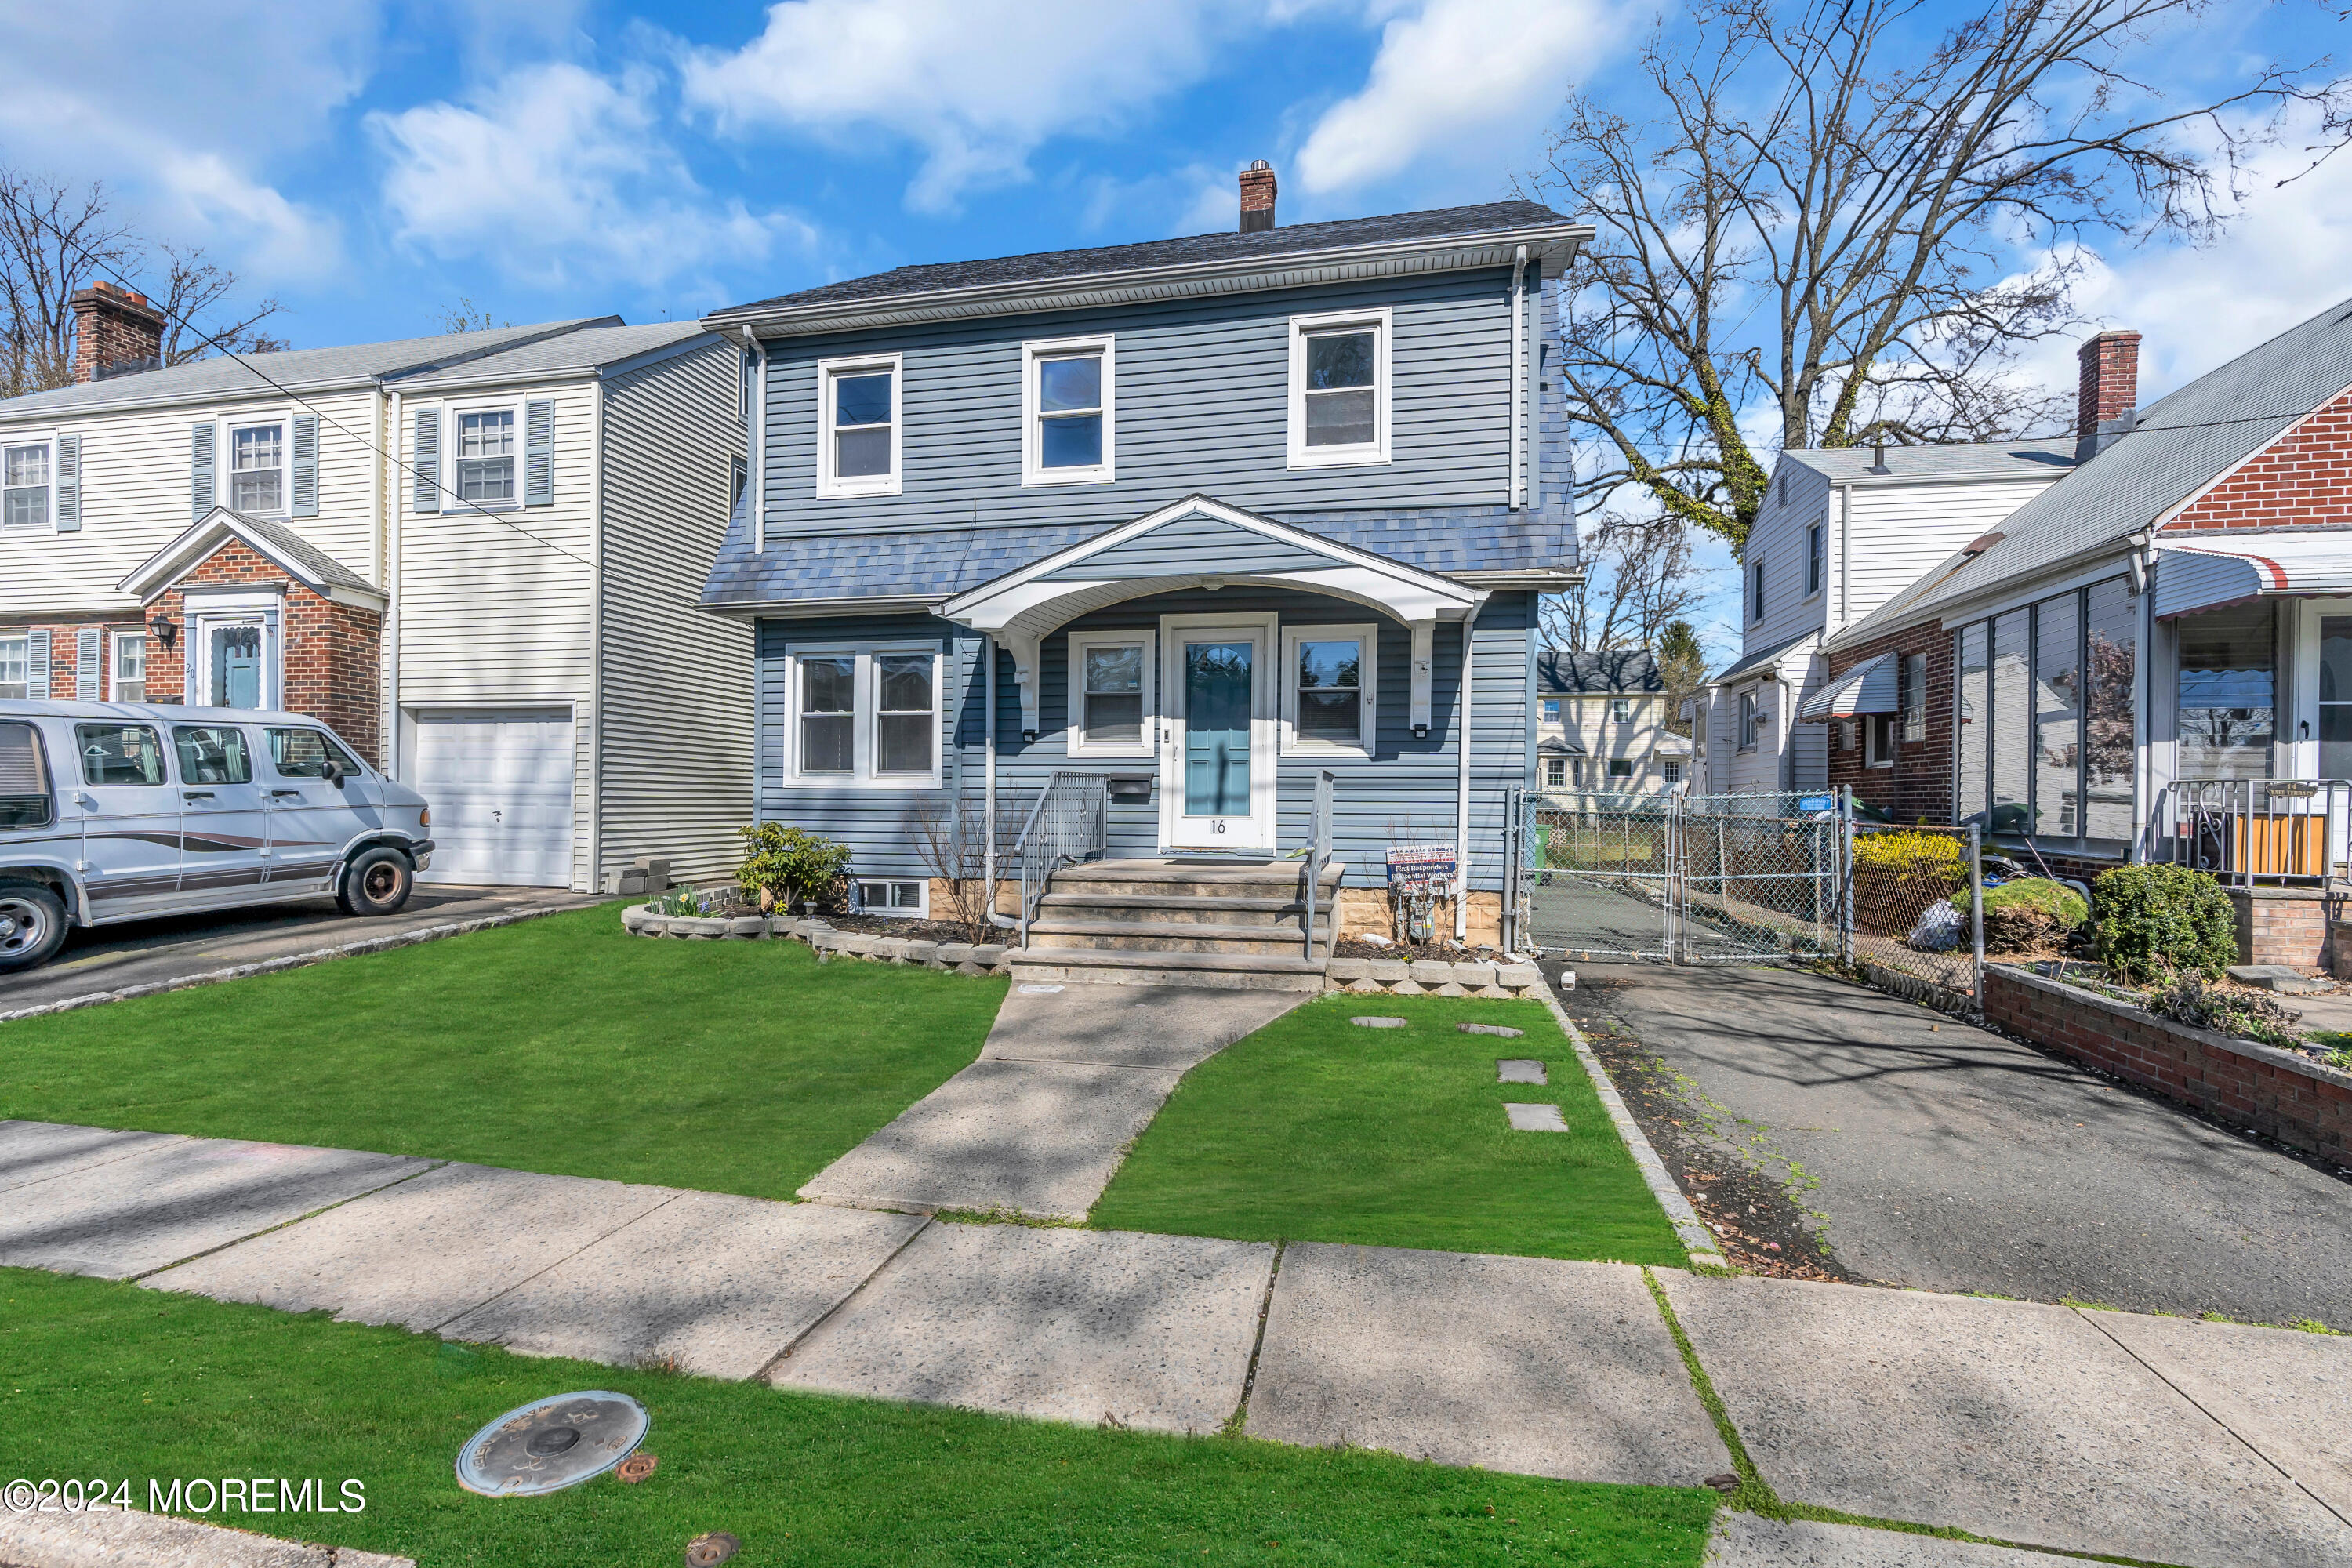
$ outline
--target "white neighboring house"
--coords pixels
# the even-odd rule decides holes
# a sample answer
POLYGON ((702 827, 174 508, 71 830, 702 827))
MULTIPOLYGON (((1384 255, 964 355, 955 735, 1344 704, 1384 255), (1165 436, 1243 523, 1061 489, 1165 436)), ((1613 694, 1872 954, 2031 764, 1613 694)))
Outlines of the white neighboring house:
POLYGON ((1696 793, 1726 794, 1825 787, 1828 776, 1825 726, 1797 723, 1798 708, 1828 679, 1823 642, 1866 617, 1969 543, 1999 530, 2008 516, 2073 468, 2072 446, 2021 442, 1782 451, 1741 558, 1742 655, 1705 687, 1692 706, 1700 752, 1696 793))
POLYGON ((1538 706, 1538 783, 1541 788, 1629 794, 1669 791, 1688 782, 1695 750, 1690 740, 1668 728, 1667 692, 1649 650, 1612 648, 1593 651, 1546 649, 1537 655, 1536 674, 1538 706))
POLYGON ((743 487, 741 350, 688 322, 627 327, 615 317, 154 367, 163 316, 139 296, 102 284, 75 296, 81 342, 115 349, 117 364, 83 363, 77 384, 0 402, 0 695, 285 709, 316 715, 433 805, 431 881, 606 889, 635 857, 665 857, 682 876, 720 876, 734 863, 751 792, 750 633, 698 607, 701 587, 743 487))

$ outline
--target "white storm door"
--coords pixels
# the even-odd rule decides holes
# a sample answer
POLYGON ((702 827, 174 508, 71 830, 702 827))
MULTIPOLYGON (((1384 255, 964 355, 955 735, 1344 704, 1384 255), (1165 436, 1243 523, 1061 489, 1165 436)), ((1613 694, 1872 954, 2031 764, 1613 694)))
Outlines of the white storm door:
POLYGON ((1171 849, 1269 851, 1275 847, 1276 670, 1276 629, 1274 616, 1241 617, 1164 616, 1160 681, 1164 710, 1160 786, 1162 843, 1171 849))
POLYGON ((413 714, 414 762, 408 784, 425 796, 432 812, 430 868, 419 879, 437 883, 565 887, 572 883, 574 747, 572 721, 568 710, 535 709, 426 711, 413 714))

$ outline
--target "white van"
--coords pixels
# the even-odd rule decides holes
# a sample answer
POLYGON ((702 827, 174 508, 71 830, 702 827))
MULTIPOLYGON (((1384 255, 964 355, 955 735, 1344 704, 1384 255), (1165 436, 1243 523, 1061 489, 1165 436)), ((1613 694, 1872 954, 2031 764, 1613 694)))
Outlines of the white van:
POLYGON ((425 800, 366 766, 320 721, 299 713, 152 704, 0 700, 0 973, 42 964, 62 947, 68 927, 332 896, 348 914, 391 914, 404 905, 433 847, 425 800))

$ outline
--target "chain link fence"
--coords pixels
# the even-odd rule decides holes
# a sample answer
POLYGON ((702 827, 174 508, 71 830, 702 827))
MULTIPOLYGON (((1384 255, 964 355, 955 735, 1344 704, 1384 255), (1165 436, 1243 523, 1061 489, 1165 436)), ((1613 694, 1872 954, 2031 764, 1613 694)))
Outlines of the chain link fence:
POLYGON ((1848 850, 1849 928, 1843 957, 1863 977, 1882 987, 1940 1007, 1975 1011, 1980 1004, 1981 929, 1979 828, 1928 826, 1894 826, 1855 824, 1848 850))
POLYGON ((1676 903, 1676 957, 1686 963, 1751 962, 1759 957, 1807 958, 1832 955, 1837 949, 1842 824, 1831 795, 1776 793, 1684 798, 1676 819, 1680 869, 1676 903))

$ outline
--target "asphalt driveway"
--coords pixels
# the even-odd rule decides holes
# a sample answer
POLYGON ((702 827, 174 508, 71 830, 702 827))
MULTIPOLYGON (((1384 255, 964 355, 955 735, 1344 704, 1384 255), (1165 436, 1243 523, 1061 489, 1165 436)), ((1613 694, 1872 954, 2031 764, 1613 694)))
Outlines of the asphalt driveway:
POLYGON ((357 918, 343 916, 331 899, 198 915, 183 915, 74 931, 58 959, 39 969, 0 977, 0 1013, 326 948, 371 937, 514 911, 572 908, 596 901, 563 889, 420 885, 400 913, 390 917, 357 918))
POLYGON ((1693 1164, 1737 1160, 1761 1171, 1819 1221, 1826 1253, 1852 1278, 1939 1291, 1978 1292, 2277 1323, 2310 1319, 2352 1331, 2352 1182, 2009 1039, 1861 985, 1790 970, 1580 964, 1569 1005, 1579 1019, 1637 1039, 1680 1104, 1661 1110, 1662 1095, 1627 1096, 1662 1125, 1662 1151, 1689 1187, 1693 1164))

